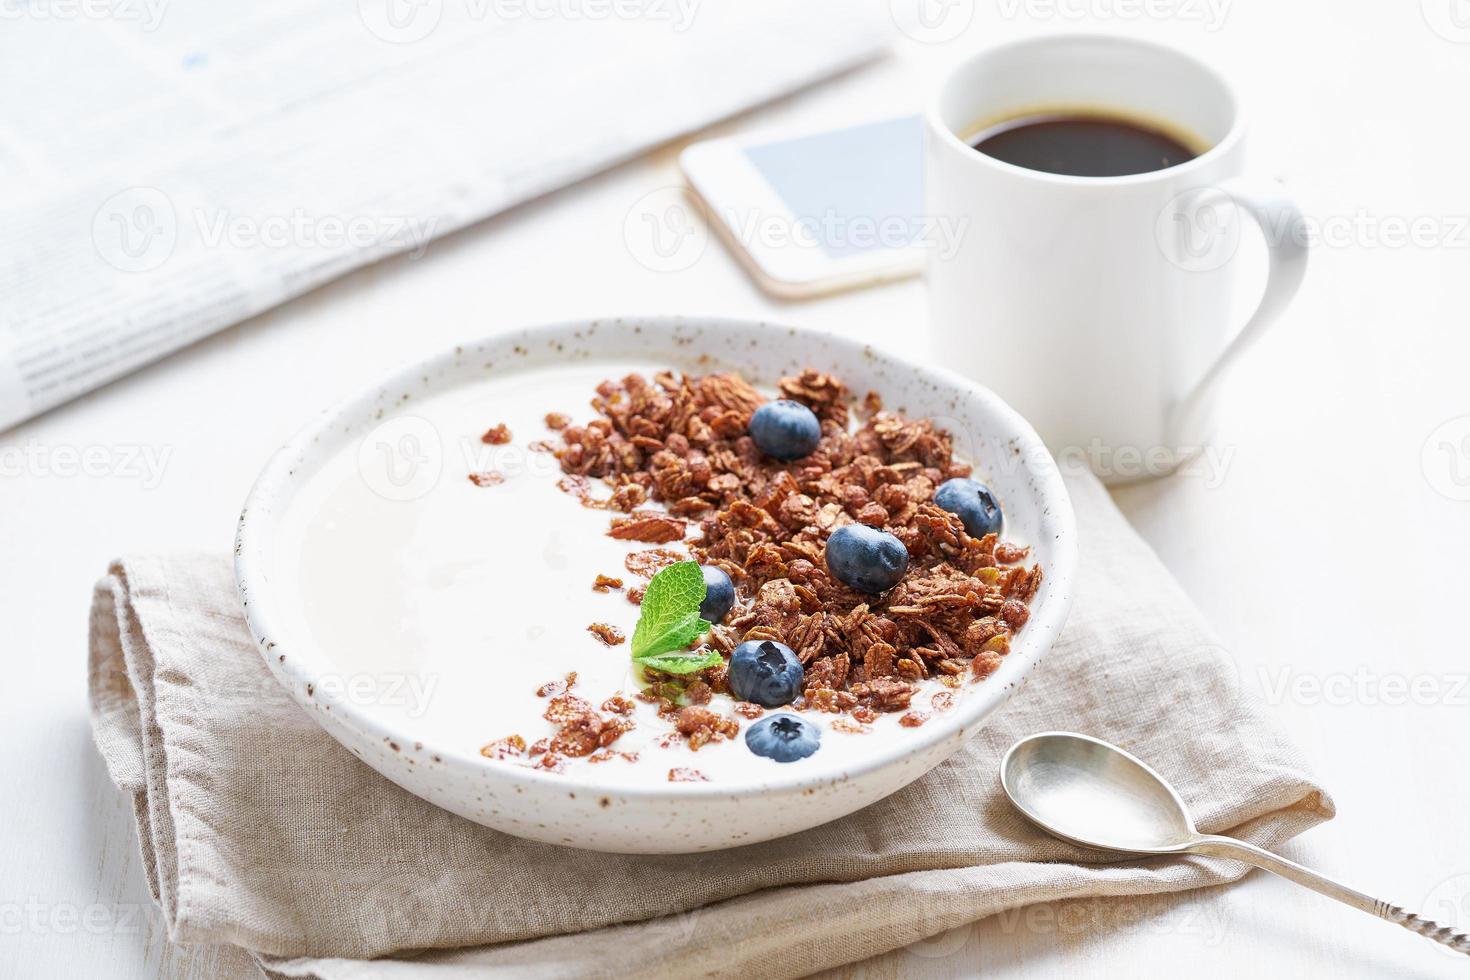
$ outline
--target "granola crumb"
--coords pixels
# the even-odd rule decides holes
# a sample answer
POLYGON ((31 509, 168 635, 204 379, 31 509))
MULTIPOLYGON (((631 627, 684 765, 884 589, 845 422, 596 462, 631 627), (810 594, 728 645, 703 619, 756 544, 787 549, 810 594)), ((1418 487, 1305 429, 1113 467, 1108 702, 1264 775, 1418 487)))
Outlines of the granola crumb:
POLYGON ((940 691, 933 694, 931 698, 931 704, 936 711, 946 711, 952 709, 954 705, 954 694, 950 691, 940 691))
POLYGON ((504 423, 499 423, 486 431, 481 437, 482 442, 489 445, 504 445, 509 443, 512 438, 511 432, 504 423))
POLYGON ((641 606, 642 601, 646 591, 646 587, 641 585, 629 587, 625 594, 628 601, 635 606, 641 606))
POLYGON ((616 577, 612 577, 602 574, 598 574, 592 587, 593 592, 606 593, 615 589, 621 589, 624 583, 622 579, 616 577))
POLYGON ((709 778, 697 770, 685 767, 676 767, 669 770, 668 777, 669 782, 708 782, 709 778))
POLYGON ((678 710, 675 723, 677 732, 685 737, 690 750, 696 751, 702 746, 710 742, 733 738, 739 733, 739 723, 733 719, 724 717, 700 705, 691 705, 678 710))
POLYGON ((615 646, 625 642, 625 635, 615 627, 605 623, 596 622, 587 626, 587 631, 607 646, 615 646))
POLYGON ((687 560, 687 556, 668 549, 656 548, 641 550, 629 553, 624 560, 625 568, 634 575, 650 579, 661 569, 675 563, 687 560))
POLYGON ((564 430, 571 422, 570 416, 559 412, 550 412, 545 415, 544 421, 547 428, 556 431, 564 430))
POLYGON ((524 756, 526 752, 527 746, 523 737, 519 735, 510 735, 487 744, 479 750, 481 755, 487 758, 499 760, 524 756))
POLYGON ((652 511, 635 511, 627 516, 613 519, 607 535, 616 539, 637 541, 649 543, 667 543, 683 539, 686 532, 685 522, 678 518, 652 511))
POLYGON ((832 730, 852 734, 863 734, 870 733, 872 730, 869 726, 845 717, 839 717, 831 723, 832 730))
POLYGON ((545 752, 532 766, 556 773, 564 773, 566 768, 566 761, 564 757, 554 752, 545 752))
POLYGON ((621 695, 614 695, 603 702, 600 710, 619 715, 627 715, 631 714, 635 706, 631 700, 621 695))
POLYGON ((468 480, 478 487, 487 487, 496 486, 504 483, 506 478, 501 472, 490 470, 468 473, 468 480))
POLYGON ((910 711, 901 716, 899 720, 899 724, 904 727, 912 728, 921 726, 928 720, 930 716, 927 712, 919 711, 910 711))
POLYGON ((733 708, 734 712, 747 719, 753 720, 762 717, 766 710, 760 705, 746 701, 737 701, 733 708))

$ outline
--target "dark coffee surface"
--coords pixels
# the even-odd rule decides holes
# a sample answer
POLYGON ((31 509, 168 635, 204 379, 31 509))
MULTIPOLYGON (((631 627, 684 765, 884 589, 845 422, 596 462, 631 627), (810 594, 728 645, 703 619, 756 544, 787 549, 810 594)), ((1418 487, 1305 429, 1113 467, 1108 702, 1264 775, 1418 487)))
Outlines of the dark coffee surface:
POLYGON ((1160 170, 1193 159, 1197 154, 1175 137, 1159 129, 1121 117, 1062 113, 1027 115, 990 127, 971 140, 971 145, 980 152, 1004 162, 1034 170, 1065 175, 1103 177, 1138 174, 1160 170))

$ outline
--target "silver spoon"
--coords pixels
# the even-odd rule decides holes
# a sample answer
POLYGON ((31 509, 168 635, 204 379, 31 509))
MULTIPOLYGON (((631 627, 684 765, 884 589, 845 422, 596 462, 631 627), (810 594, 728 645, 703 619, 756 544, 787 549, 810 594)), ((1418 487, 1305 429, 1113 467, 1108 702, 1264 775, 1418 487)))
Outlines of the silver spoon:
POLYGON ((1183 802, 1171 785, 1146 764, 1124 750, 1096 738, 1069 732, 1047 732, 1024 738, 1011 747, 1000 764, 1001 783, 1010 800, 1031 822, 1056 837, 1091 848, 1145 855, 1193 854, 1239 860, 1283 877, 1360 910, 1401 926, 1470 956, 1470 937, 1347 887, 1273 853, 1234 838, 1198 833, 1183 802))

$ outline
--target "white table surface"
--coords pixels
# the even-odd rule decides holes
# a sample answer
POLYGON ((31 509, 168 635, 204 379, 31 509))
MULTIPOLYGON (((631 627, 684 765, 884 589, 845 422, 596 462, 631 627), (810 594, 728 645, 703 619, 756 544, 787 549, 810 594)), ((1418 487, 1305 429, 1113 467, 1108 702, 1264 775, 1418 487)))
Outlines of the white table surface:
MULTIPOLYGON (((1470 927, 1467 759, 1470 737, 1466 597, 1470 497, 1470 423, 1435 434, 1441 423, 1470 416, 1467 182, 1470 44, 1454 42, 1448 3, 1215 2, 1224 19, 1212 31, 1206 0, 957 3, 945 8, 975 19, 954 41, 931 45, 897 35, 894 58, 722 127, 723 132, 766 123, 826 124, 912 110, 945 65, 985 40, 1088 25, 1173 41, 1210 56, 1237 78, 1254 110, 1256 167, 1288 181, 1328 232, 1295 307, 1232 381, 1218 439, 1226 466, 1117 492, 1118 501, 1224 636, 1248 686, 1265 691, 1337 800, 1339 817, 1291 844, 1286 853, 1380 895, 1470 927), (1395 245, 1384 222, 1425 218, 1434 241, 1395 245)), ((143 551, 227 551, 241 500, 265 456, 318 408, 425 353, 508 325, 614 312, 721 312, 823 326, 882 344, 923 335, 926 297, 917 281, 795 305, 761 296, 715 240, 687 270, 663 274, 640 265, 624 237, 625 218, 645 194, 678 182, 671 148, 432 245, 425 256, 363 271, 1 436, 0 446, 147 449, 168 459, 156 486, 126 467, 101 478, 29 472, 0 478, 0 614, 7 671, 0 735, 0 976, 247 977, 253 968, 238 951, 171 948, 148 898, 129 803, 113 788, 91 743, 83 693, 86 615, 91 585, 113 555, 143 551)), ((1462 976, 1465 965, 1428 943, 1261 873, 1234 887, 1125 905, 1079 903, 988 921, 838 972, 846 976, 1171 975, 1182 968, 1203 976, 1462 976)))

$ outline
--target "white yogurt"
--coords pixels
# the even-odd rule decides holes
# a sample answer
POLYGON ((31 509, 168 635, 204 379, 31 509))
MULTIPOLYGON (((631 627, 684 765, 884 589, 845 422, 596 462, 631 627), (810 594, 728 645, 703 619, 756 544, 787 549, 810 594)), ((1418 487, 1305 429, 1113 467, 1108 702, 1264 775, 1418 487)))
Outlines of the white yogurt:
MULTIPOLYGON (((339 450, 296 494, 283 518, 273 573, 289 633, 308 636, 338 672, 318 683, 338 685, 340 696, 397 717, 427 745, 471 752, 496 739, 518 733, 529 743, 555 733, 536 688, 576 671, 575 693, 597 705, 615 693, 631 698, 638 692, 628 641, 610 648, 586 631, 591 622, 609 623, 630 639, 640 611, 621 592, 597 593, 590 588, 599 573, 644 585, 623 566, 627 553, 658 546, 608 537, 609 512, 586 508, 555 485, 562 475, 552 454, 528 449, 535 440, 561 441, 543 422, 546 412, 564 412, 578 425, 594 417, 588 401, 609 367, 550 367, 499 377, 406 405, 359 444, 339 450), (513 440, 506 446, 484 445, 479 436, 498 422, 509 426, 513 440), (494 470, 506 476, 500 485, 477 487, 468 474, 494 470)), ((615 750, 638 753, 637 761, 569 759, 569 766, 593 766, 600 778, 664 784, 672 767, 694 768, 714 782, 750 779, 773 768, 809 765, 845 767, 863 759, 876 740, 907 737, 896 715, 884 715, 862 734, 834 731, 832 714, 803 713, 821 729, 822 747, 810 759, 784 765, 753 755, 741 736, 692 751, 681 743, 661 748, 655 742, 673 729, 649 704, 635 701, 635 728, 612 745, 615 750)), ((913 706, 929 712, 932 694, 947 688, 927 680, 913 706)), ((717 696, 710 708, 731 715, 730 699, 717 696)), ((658 366, 629 364, 624 370, 652 375, 658 366)), ((486 766, 519 764, 486 760, 486 766)))

